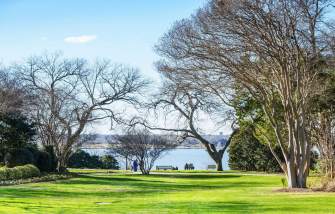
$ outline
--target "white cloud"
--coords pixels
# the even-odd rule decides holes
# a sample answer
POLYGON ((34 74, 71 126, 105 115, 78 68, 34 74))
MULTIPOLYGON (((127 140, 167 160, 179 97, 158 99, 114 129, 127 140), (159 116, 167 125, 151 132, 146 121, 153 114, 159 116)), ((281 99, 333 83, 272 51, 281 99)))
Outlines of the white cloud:
POLYGON ((83 43, 87 43, 92 41, 96 39, 98 37, 95 35, 82 35, 78 36, 72 36, 64 38, 64 42, 69 43, 79 44, 83 43))

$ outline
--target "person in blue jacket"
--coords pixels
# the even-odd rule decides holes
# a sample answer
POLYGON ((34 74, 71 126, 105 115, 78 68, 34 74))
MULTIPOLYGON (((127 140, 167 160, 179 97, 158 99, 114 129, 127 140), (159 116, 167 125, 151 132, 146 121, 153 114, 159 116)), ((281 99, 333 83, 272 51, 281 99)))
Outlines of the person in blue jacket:
POLYGON ((136 172, 137 172, 138 164, 136 160, 134 160, 133 163, 133 171, 136 172))

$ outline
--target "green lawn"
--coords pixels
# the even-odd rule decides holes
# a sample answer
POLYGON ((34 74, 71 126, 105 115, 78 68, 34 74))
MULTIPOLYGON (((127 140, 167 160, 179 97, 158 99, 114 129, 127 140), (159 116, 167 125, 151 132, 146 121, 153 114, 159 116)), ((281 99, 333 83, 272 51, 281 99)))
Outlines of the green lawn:
POLYGON ((53 182, 38 183, 4 187, 0 187, 0 213, 130 213, 247 213, 335 213, 335 193, 285 193, 272 191, 281 187, 281 177, 274 175, 245 175, 236 173, 210 174, 199 173, 187 174, 183 173, 177 174, 165 174, 145 176, 127 174, 103 173, 103 171, 91 171, 75 178, 53 182))

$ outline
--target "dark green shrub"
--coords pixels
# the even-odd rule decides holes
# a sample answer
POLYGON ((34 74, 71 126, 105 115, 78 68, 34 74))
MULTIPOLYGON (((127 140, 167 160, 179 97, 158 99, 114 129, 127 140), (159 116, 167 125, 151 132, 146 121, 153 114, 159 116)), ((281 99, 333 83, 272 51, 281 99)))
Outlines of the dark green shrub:
POLYGON ((90 155, 90 157, 88 161, 88 164, 85 166, 83 167, 88 168, 103 168, 103 164, 98 155, 90 155))
POLYGON ((5 156, 4 160, 5 164, 7 167, 11 167, 23 165, 28 164, 33 164, 34 162, 34 156, 32 152, 28 149, 26 148, 22 148, 24 149, 14 149, 8 152, 5 156))
POLYGON ((100 158, 100 159, 102 162, 102 168, 105 169, 119 169, 119 164, 117 160, 111 155, 105 155, 100 158))
POLYGON ((276 160, 273 156, 268 146, 261 143, 253 136, 252 130, 242 129, 234 136, 232 140, 228 151, 229 153, 229 167, 234 170, 260 171, 275 172, 281 172, 281 168, 276 160))
POLYGON ((36 177, 40 176, 40 172, 38 168, 36 166, 29 164, 28 165, 20 166, 19 166, 12 168, 4 167, 0 168, 0 179, 1 181, 12 180, 16 180, 29 178, 36 177))
POLYGON ((71 158, 70 156, 68 166, 71 168, 92 168, 90 167, 94 164, 91 163, 92 158, 91 158, 90 154, 82 150, 78 150, 78 151, 71 155, 71 158))
POLYGON ((6 154, 13 150, 18 149, 24 148, 28 145, 30 145, 36 133, 34 125, 31 121, 20 113, 16 112, 11 112, 9 113, 0 113, 0 136, 1 142, 0 147, 0 151, 1 163, 4 159, 6 154))
POLYGON ((51 156, 48 152, 42 151, 40 151, 36 154, 35 159, 35 164, 38 169, 42 172, 51 172, 55 169, 53 169, 51 156))
MULTIPOLYGON (((274 172, 282 172, 281 168, 271 152, 268 146, 261 143, 255 138, 251 129, 242 129, 234 136, 232 140, 228 151, 229 153, 229 162, 228 162, 230 169, 237 170, 255 171, 274 172)), ((317 159, 318 155, 316 151, 311 151, 311 163, 310 167, 312 170, 316 168, 317 159)), ((275 146, 274 150, 284 163, 284 161, 279 146, 275 146)))
POLYGON ((51 172, 52 170, 52 164, 51 155, 47 152, 43 150, 39 150, 37 146, 35 145, 30 145, 25 148, 27 149, 32 153, 34 161, 33 163, 40 171, 47 172, 51 172))
POLYGON ((56 171, 57 165, 57 160, 54 150, 53 146, 45 146, 43 151, 47 152, 50 156, 50 160, 51 164, 49 172, 53 172, 56 171))
POLYGON ((118 169, 119 167, 117 160, 112 156, 110 155, 105 155, 101 157, 100 157, 96 155, 91 155, 83 150, 79 150, 76 152, 70 157, 68 165, 71 168, 93 168, 114 169, 118 169))

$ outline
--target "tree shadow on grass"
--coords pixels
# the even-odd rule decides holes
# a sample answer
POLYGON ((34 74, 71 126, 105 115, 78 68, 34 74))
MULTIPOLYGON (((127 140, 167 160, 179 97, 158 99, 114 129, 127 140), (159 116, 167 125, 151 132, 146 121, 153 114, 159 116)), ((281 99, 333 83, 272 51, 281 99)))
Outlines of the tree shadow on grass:
POLYGON ((196 179, 218 179, 225 178, 223 179, 236 178, 241 177, 241 175, 233 174, 185 174, 179 173, 181 174, 154 174, 146 175, 152 177, 170 178, 179 178, 196 179))
POLYGON ((116 198, 143 197, 153 195, 158 195, 167 194, 173 192, 181 192, 214 189, 212 190, 237 188, 243 188, 257 185, 260 182, 253 180, 237 180, 233 182, 225 182, 225 179, 236 178, 240 177, 240 175, 184 175, 158 174, 146 176, 136 175, 109 175, 79 174, 76 178, 65 180, 57 181, 53 183, 49 183, 41 188, 36 188, 32 186, 14 186, 2 189, 0 189, 0 197, 15 198, 41 198, 45 197, 66 198, 82 198, 107 197, 116 198), (208 178, 221 178, 223 179, 212 183, 210 179, 206 182, 208 178), (170 180, 167 178, 176 178, 170 180))
POLYGON ((187 181, 183 180, 183 182, 164 180, 157 180, 157 178, 168 178, 172 177, 177 178, 188 178, 193 179, 195 178, 202 179, 210 177, 223 178, 227 178, 240 177, 237 175, 211 175, 201 176, 193 175, 190 177, 186 175, 151 175, 147 176, 131 175, 123 176, 115 175, 107 175, 103 176, 99 175, 87 175, 79 174, 77 178, 55 182, 54 185, 61 185, 60 188, 54 189, 51 182, 50 187, 43 187, 42 189, 31 187, 22 188, 17 186, 7 188, 0 190, 0 197, 18 198, 35 197, 62 197, 66 198, 89 197, 122 197, 143 196, 155 194, 165 194, 171 192, 177 192, 200 190, 236 188, 236 186, 249 186, 254 184, 251 182, 242 182, 244 181, 224 183, 225 181, 212 183, 187 181), (79 188, 83 186, 83 191, 79 188), (156 179, 150 179, 150 177, 154 178, 156 179))
POLYGON ((220 213, 226 212, 231 213, 237 213, 235 212, 247 213, 247 212, 255 209, 257 205, 245 202, 227 201, 229 202, 195 202, 187 202, 165 203, 159 203, 154 205, 154 207, 163 207, 170 210, 177 209, 176 212, 178 212, 178 209, 183 210, 187 209, 190 213, 215 213, 213 212, 220 213))
POLYGON ((286 212, 294 212, 303 211, 304 209, 303 207, 299 207, 294 205, 282 206, 276 206, 276 204, 270 205, 259 203, 252 203, 244 201, 226 201, 222 202, 218 201, 202 202, 191 202, 186 202, 164 203, 157 203, 152 206, 159 208, 163 207, 170 210, 175 210, 178 214, 178 209, 183 209, 183 210, 187 209, 189 213, 255 213, 272 212, 276 213, 281 212, 279 213, 286 212))
POLYGON ((95 185, 93 186, 100 185, 112 186, 136 189, 144 192, 153 190, 158 192, 181 191, 203 190, 214 189, 224 189, 240 187, 242 188, 247 187, 253 186, 253 187, 258 185, 259 181, 251 180, 253 181, 241 180, 230 182, 225 182, 224 178, 225 179, 236 178, 241 176, 237 175, 222 175, 218 176, 212 175, 205 175, 211 178, 215 177, 224 179, 216 182, 206 182, 206 177, 204 175, 200 176, 193 175, 191 178, 184 175, 157 175, 141 176, 137 175, 107 176, 81 175, 77 176, 81 179, 74 179, 63 181, 62 180, 62 184, 77 185, 95 185), (158 178, 178 178, 176 179, 190 178, 190 180, 183 180, 181 183, 177 180, 155 180, 158 178), (194 182, 195 178, 200 180, 194 182), (150 180, 150 177, 155 178, 150 180))
POLYGON ((122 187, 129 187, 140 190, 144 192, 149 190, 164 191, 174 191, 178 190, 183 191, 189 190, 200 189, 219 188, 223 186, 219 185, 206 185, 205 183, 200 185, 191 183, 182 183, 158 180, 149 180, 148 178, 144 179, 124 177, 113 176, 109 177, 96 177, 83 175, 79 175, 81 179, 73 179, 62 182, 62 184, 77 185, 106 185, 122 187))
MULTIPOLYGON (((73 190, 69 191, 64 191, 57 189, 43 190, 21 189, 10 189, 8 188, 1 191, 0 197, 11 198, 44 198, 48 197, 63 198, 68 198, 75 199, 82 198, 111 197, 115 198, 130 197, 134 197, 147 195, 157 193, 157 191, 153 190, 139 191, 141 190, 128 190, 122 191, 100 190, 80 191, 73 190)), ((0 203, 9 203, 4 201, 0 201, 0 203)))

